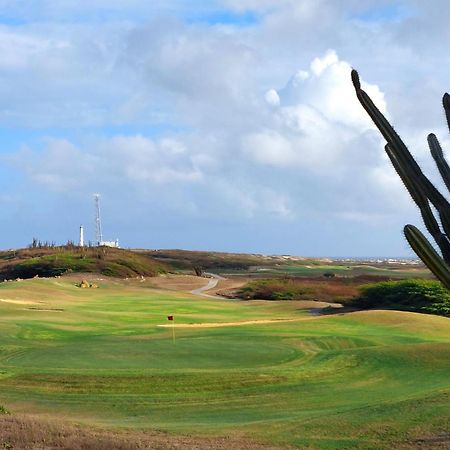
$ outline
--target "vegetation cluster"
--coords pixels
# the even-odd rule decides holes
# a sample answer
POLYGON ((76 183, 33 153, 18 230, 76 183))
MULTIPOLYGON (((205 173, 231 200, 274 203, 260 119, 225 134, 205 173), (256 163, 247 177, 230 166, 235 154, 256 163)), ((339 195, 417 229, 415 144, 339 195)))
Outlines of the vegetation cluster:
POLYGON ((342 278, 334 278, 322 279, 315 277, 308 278, 284 277, 278 278, 269 278, 252 280, 236 292, 238 297, 248 300, 254 299, 271 300, 313 300, 329 302, 341 302, 346 301, 358 294, 358 286, 365 281, 365 277, 348 279, 342 278))
POLYGON ((127 250, 107 247, 78 247, 70 245, 66 246, 46 246, 0 252, 0 279, 9 279, 58 276, 66 273, 75 272, 100 273, 104 275, 123 278, 137 276, 153 276, 166 271, 166 267, 163 263, 158 262, 147 256, 135 253, 127 250))
POLYGON ((439 281, 423 279, 396 280, 375 280, 376 277, 372 277, 372 283, 368 283, 371 277, 335 278, 324 280, 316 278, 301 278, 285 277, 283 278, 274 278, 258 279, 251 281, 237 291, 237 297, 248 300, 258 299, 265 300, 310 300, 341 303, 347 306, 358 309, 395 309, 405 311, 442 315, 450 317, 450 293, 439 281))
POLYGON ((442 315, 450 317, 450 293, 440 282, 432 280, 402 280, 400 281, 387 281, 374 284, 370 284, 362 287, 360 295, 349 302, 349 305, 359 308, 368 309, 378 308, 387 309, 393 309, 416 312, 442 315))

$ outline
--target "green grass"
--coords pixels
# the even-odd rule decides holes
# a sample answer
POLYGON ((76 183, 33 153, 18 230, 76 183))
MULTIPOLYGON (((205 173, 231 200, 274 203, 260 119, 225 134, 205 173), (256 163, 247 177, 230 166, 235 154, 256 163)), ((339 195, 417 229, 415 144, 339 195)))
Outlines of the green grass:
POLYGON ((97 290, 81 290, 66 280, 34 279, 0 285, 0 299, 35 303, 0 303, 0 404, 13 413, 33 411, 106 426, 160 429, 177 433, 225 435, 236 432, 273 443, 325 449, 352 448, 387 448, 447 430, 450 410, 450 318, 393 311, 371 311, 323 317, 312 317, 296 302, 239 301, 203 299, 184 294, 151 289, 146 283, 114 283, 106 280, 97 290), (170 328, 162 328, 169 314, 174 314, 176 323, 232 322, 265 319, 299 319, 294 321, 215 328, 177 328, 175 344, 170 328))

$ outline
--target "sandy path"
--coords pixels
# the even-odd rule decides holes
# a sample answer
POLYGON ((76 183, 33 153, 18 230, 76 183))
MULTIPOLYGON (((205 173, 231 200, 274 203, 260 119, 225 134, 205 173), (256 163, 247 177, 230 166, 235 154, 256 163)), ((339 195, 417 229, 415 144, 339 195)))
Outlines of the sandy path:
POLYGON ((13 304, 26 305, 36 305, 40 302, 22 300, 6 299, 0 299, 1 302, 9 303, 13 304))
POLYGON ((234 322, 223 322, 201 323, 194 323, 176 324, 178 323, 171 324, 167 324, 157 325, 158 327, 169 328, 175 327, 176 328, 211 328, 222 327, 235 326, 254 325, 276 323, 280 323, 301 321, 310 320, 314 319, 314 317, 300 317, 302 318, 288 319, 269 319, 253 320, 234 322))

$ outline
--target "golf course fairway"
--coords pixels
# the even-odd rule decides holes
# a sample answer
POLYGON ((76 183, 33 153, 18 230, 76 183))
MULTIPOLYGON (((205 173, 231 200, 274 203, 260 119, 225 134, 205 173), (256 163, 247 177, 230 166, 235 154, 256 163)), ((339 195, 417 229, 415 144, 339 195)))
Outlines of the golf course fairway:
POLYGON ((238 435, 279 446, 328 449, 349 448, 415 448, 417 442, 437 442, 450 428, 450 318, 393 311, 370 311, 314 317, 297 302, 241 301, 203 298, 186 293, 151 288, 151 282, 105 280, 97 282, 99 289, 79 289, 72 278, 54 278, 2 283, 0 287, 0 404, 13 413, 33 413, 101 427, 161 430, 176 434, 219 436, 238 435), (175 316, 175 334, 168 319, 169 314, 175 316))

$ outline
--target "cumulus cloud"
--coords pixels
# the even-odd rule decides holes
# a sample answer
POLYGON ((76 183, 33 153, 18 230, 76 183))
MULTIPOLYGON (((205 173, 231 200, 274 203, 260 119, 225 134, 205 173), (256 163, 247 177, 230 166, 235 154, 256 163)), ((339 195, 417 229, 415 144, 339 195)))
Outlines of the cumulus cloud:
MULTIPOLYGON (((391 2, 308 0, 219 0, 206 6, 195 3, 202 13, 215 12, 218 19, 194 20, 188 13, 193 2, 103 2, 59 2, 40 0, 34 10, 20 10, 18 2, 3 1, 3 6, 25 23, 0 26, 0 123, 11 130, 35 130, 21 139, 3 143, 16 170, 43 196, 66 196, 78 191, 81 197, 97 191, 123 198, 130 216, 144 217, 141 206, 168 212, 155 218, 153 225, 167 228, 166 216, 183 227, 195 224, 200 234, 208 234, 211 224, 228 224, 245 240, 254 238, 256 229, 267 228, 265 236, 275 235, 279 227, 307 230, 324 229, 333 222, 334 238, 354 223, 354 236, 367 236, 365 229, 378 230, 379 242, 386 241, 384 254, 392 242, 401 242, 398 231, 404 222, 417 220, 417 214, 383 152, 383 141, 356 99, 349 79, 351 66, 359 68, 365 89, 394 123, 415 154, 430 168, 424 137, 429 130, 445 135, 439 101, 445 86, 445 45, 437 37, 445 26, 445 18, 426 12, 419 2, 405 2, 401 9, 391 2), (220 15, 255 13, 250 24, 220 23, 220 15), (413 11, 420 8, 420 19, 413 11), (432 66, 436 75, 428 75, 432 66)), ((295 243, 290 252, 315 254, 295 243)), ((344 253, 330 236, 331 253, 344 253)))
MULTIPOLYGON (((373 146, 374 135, 370 133, 376 129, 357 101, 349 77, 351 67, 346 61, 340 61, 335 51, 329 50, 321 57, 316 57, 311 63, 308 71, 300 70, 292 77, 284 88, 278 91, 270 90, 266 95, 266 101, 272 107, 271 118, 265 128, 244 136, 242 140, 243 153, 258 163, 282 167, 295 167, 318 173, 340 172, 345 171, 350 158, 355 164, 354 154, 362 148, 371 148, 372 158, 369 154, 359 160, 359 165, 367 162, 369 172, 384 163, 381 151, 381 137, 378 146, 373 146)), ((364 87, 382 112, 386 113, 386 105, 383 94, 377 86, 365 83, 364 87)))

